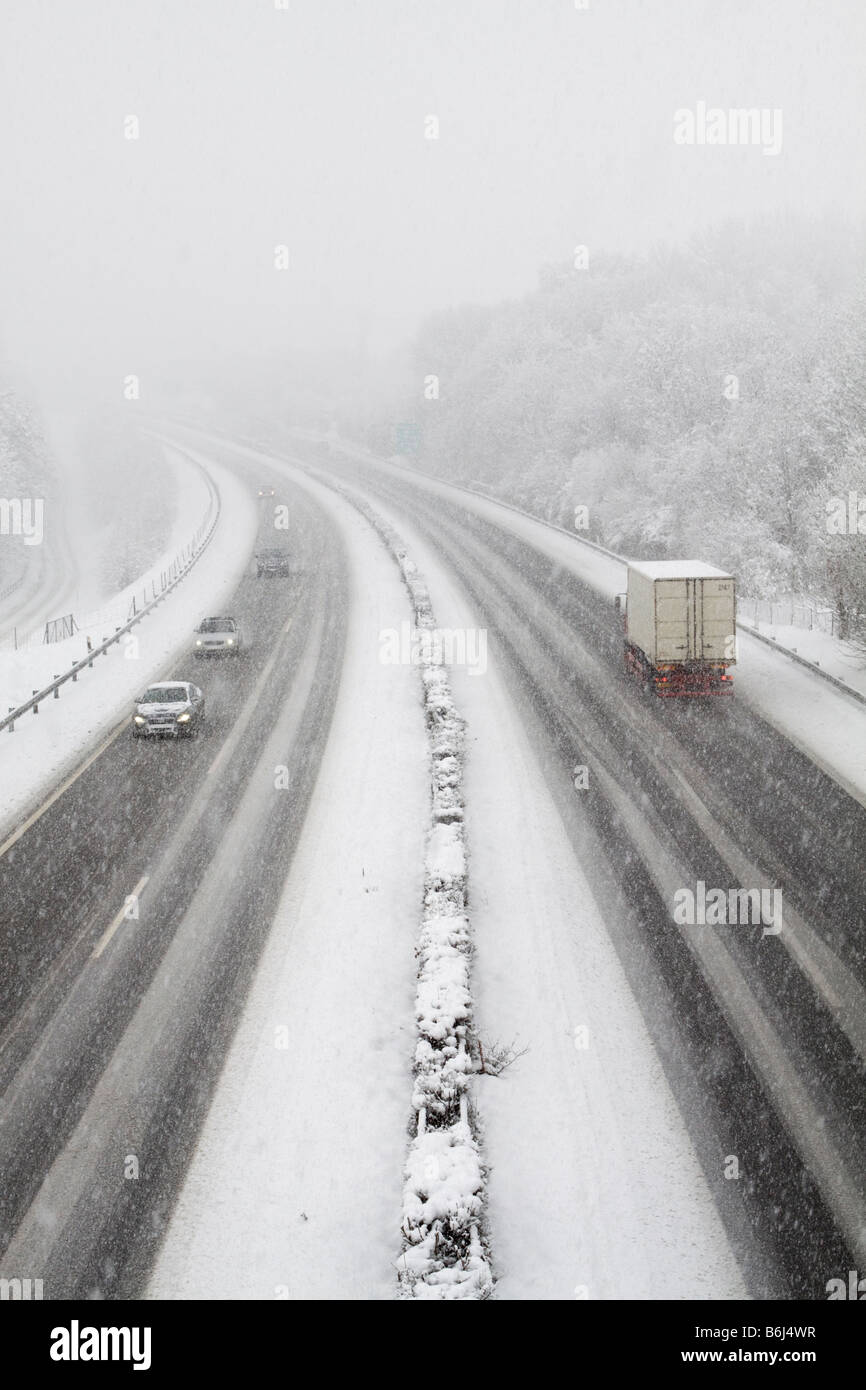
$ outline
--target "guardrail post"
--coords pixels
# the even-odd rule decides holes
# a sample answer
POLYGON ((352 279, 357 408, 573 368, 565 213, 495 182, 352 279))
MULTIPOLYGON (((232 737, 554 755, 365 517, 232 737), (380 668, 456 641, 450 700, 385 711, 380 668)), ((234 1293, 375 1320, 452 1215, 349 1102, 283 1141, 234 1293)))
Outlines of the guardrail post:
MULTIPOLYGON (((59 699, 59 687, 56 687, 53 693, 54 699, 59 699)), ((53 680, 57 681, 59 678, 59 673, 54 673, 53 680)))
MULTIPOLYGON (((32 711, 34 715, 38 714, 38 708, 39 710, 38 704, 33 704, 32 711)), ((34 688, 31 693, 35 696, 39 692, 34 688)))
MULTIPOLYGON (((11 733, 14 729, 14 720, 12 720, 7 727, 7 732, 11 733)), ((7 713, 12 713, 15 707, 8 707, 7 713)))

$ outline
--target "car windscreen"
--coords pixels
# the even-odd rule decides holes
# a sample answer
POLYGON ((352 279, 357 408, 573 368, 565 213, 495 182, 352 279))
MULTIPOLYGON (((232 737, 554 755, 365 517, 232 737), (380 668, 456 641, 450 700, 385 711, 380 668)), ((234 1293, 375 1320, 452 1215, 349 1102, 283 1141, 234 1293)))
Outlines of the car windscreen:
POLYGON ((236 630, 234 620, 227 618, 211 618, 203 621, 200 626, 200 631, 204 633, 217 633, 236 630))
POLYGON ((141 699, 140 703, 165 703, 186 702, 188 696, 185 688, 171 687, 152 687, 145 692, 141 699))

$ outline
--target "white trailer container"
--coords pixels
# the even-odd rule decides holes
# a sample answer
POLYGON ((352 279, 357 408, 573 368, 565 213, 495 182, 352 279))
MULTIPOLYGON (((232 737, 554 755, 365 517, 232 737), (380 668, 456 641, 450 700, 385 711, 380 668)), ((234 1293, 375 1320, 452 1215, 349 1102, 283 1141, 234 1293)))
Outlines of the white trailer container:
POLYGON ((733 694, 733 678, 728 669, 736 662, 736 589, 734 576, 701 561, 679 560, 629 563, 628 587, 625 611, 625 668, 661 696, 733 694))

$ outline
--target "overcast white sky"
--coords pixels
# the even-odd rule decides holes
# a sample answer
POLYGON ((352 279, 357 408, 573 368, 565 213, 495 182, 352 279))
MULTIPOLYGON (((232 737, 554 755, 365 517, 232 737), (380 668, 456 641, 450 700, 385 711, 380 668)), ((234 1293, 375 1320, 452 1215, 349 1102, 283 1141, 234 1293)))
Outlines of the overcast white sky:
POLYGON ((364 331, 374 343, 391 340, 432 308, 520 294, 534 286, 541 263, 569 258, 574 245, 637 251, 732 215, 789 209, 793 227, 802 211, 861 216, 864 196, 866 3, 862 0, 593 0, 586 11, 565 0, 293 0, 286 11, 260 0, 5 0, 0 15, 0 350, 7 360, 71 371, 85 361, 95 372, 131 372, 166 357, 215 358, 286 341, 344 344, 364 331), (703 101, 715 106, 782 108, 784 145, 776 158, 756 148, 684 148, 673 143, 673 111, 703 101), (272 268, 276 243, 290 246, 289 272, 272 268), (439 141, 424 140, 424 121, 431 112, 440 119, 439 141), (124 117, 140 119, 140 139, 124 139, 124 117))

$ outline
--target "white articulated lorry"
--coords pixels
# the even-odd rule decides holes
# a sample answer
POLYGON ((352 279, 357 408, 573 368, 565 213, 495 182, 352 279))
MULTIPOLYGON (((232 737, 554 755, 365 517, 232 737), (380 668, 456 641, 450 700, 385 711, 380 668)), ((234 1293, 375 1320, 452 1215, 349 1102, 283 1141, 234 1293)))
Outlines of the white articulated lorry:
POLYGON ((733 694, 733 676, 730 670, 736 660, 736 601, 735 580, 731 575, 701 561, 673 560, 628 563, 627 594, 618 596, 617 607, 624 615, 625 648, 624 655, 626 670, 659 696, 700 696, 733 694))

